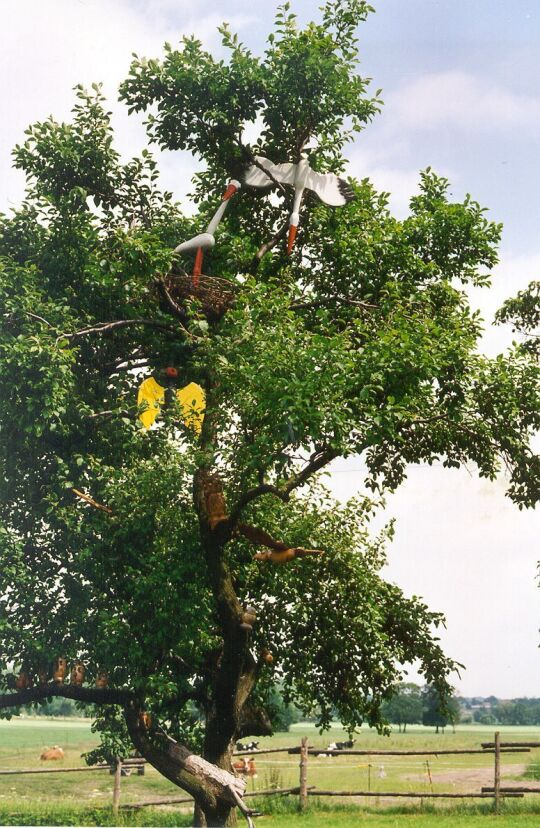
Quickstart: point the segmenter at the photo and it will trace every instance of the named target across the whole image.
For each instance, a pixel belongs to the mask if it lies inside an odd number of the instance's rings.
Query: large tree
[[[400,682],[394,689],[393,695],[383,703],[383,714],[388,721],[399,726],[400,734],[403,725],[403,731],[405,734],[407,724],[417,724],[422,722],[423,704],[421,688],[416,684],[409,682]]]
[[[475,464],[480,475],[494,479],[503,463],[508,471],[510,496],[521,506],[537,502],[540,474],[528,441],[538,426],[538,367],[523,354],[489,360],[476,350],[482,322],[469,306],[464,285],[488,285],[501,230],[474,200],[450,201],[447,181],[426,170],[405,221],[396,220],[368,180],[350,180],[356,199],[337,211],[306,197],[292,256],[283,249],[292,193],[276,186],[273,197],[244,188],[231,204],[198,286],[182,271],[192,263],[173,254],[174,246],[204,229],[227,181],[263,155],[275,162],[297,162],[308,145],[313,169],[342,173],[344,147],[375,113],[380,103],[357,72],[356,27],[370,9],[363,0],[326,0],[320,22],[300,28],[287,6],[279,11],[263,57],[253,56],[226,27],[221,30],[227,59],[216,60],[192,37],[157,61],[135,58],[120,95],[132,111],[148,111],[148,136],[161,147],[190,152],[202,162],[194,189],[197,214],[188,216],[158,186],[156,164],[149,153],[123,164],[113,146],[112,128],[99,89],[78,91],[71,124],[52,119],[33,125],[13,156],[29,182],[26,200],[0,224],[1,374],[0,664],[4,715],[56,694],[99,705],[103,755],[121,754],[132,744],[165,776],[195,796],[199,823],[230,824],[242,785],[231,773],[231,751],[236,738],[271,732],[267,708],[276,679],[294,704],[319,711],[319,724],[326,727],[334,710],[349,730],[365,722],[382,729],[381,704],[401,678],[403,665],[418,660],[426,680],[444,695],[454,665],[442,652],[435,632],[443,617],[380,576],[390,529],[373,538],[368,522],[383,492],[399,486],[410,463]],[[201,434],[171,398],[150,430],[141,427],[136,389],[151,372],[162,383],[166,367],[176,368],[179,384],[199,383],[207,398]],[[335,458],[361,455],[372,495],[337,505],[319,479]],[[47,665],[60,656],[86,665],[85,684],[50,681]],[[282,565],[254,559],[254,541],[278,550],[322,550]]]

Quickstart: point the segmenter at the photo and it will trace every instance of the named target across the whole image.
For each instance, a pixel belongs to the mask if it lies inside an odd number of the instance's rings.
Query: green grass
[[[534,780],[540,780],[540,760],[536,760],[531,762],[527,767],[523,775],[523,779]]]
[[[324,789],[379,791],[380,798],[357,798],[345,800],[320,800],[315,811],[313,804],[307,815],[299,816],[293,799],[265,800],[262,808],[267,814],[258,824],[282,828],[286,826],[353,825],[380,826],[409,825],[421,828],[428,825],[489,825],[490,801],[465,811],[452,800],[436,801],[433,814],[428,799],[420,810],[417,801],[396,801],[384,796],[385,791],[453,792],[476,791],[493,779],[493,755],[370,757],[309,758],[308,784]],[[110,810],[113,780],[106,770],[86,773],[0,776],[0,825],[68,825],[114,825]],[[0,721],[0,769],[40,768],[39,756],[43,747],[58,744],[65,749],[64,767],[85,766],[80,754],[98,744],[87,720],[15,719],[9,722]],[[463,727],[436,735],[432,729],[413,727],[404,734],[394,733],[389,737],[381,737],[368,730],[359,733],[355,747],[362,749],[445,749],[479,747],[481,742],[493,740],[493,728]],[[257,756],[258,779],[248,781],[248,790],[255,791],[274,786],[285,787],[298,785],[298,757],[285,754]],[[162,777],[149,766],[144,777],[122,778],[121,804],[135,803],[157,797],[180,796],[181,791]],[[122,813],[120,825],[189,825],[191,806],[175,806],[174,810],[161,808]],[[332,741],[346,736],[338,727],[321,737],[312,726],[301,724],[293,727],[291,732],[260,740],[260,747],[298,746],[302,735],[308,735],[312,746],[323,748]],[[525,754],[505,754],[502,758],[502,784],[523,784],[524,775],[529,779],[540,752]],[[498,825],[538,826],[540,819],[534,809],[540,798],[533,796],[527,800],[510,803],[514,808],[511,816],[498,817]],[[502,740],[540,740],[540,728],[501,728]]]
[[[5,826],[18,825],[53,826],[79,825],[86,826],[165,826],[190,826],[192,822],[192,815],[175,812],[165,812],[161,809],[146,809],[139,811],[120,812],[118,818],[114,816],[111,809],[57,805],[22,805],[18,803],[0,804],[0,825]]]
[[[258,827],[281,828],[322,828],[330,825],[339,828],[354,828],[359,825],[368,828],[427,828],[432,825],[438,828],[490,828],[494,823],[502,828],[537,828],[540,810],[525,811],[513,804],[495,818],[489,806],[472,807],[454,806],[446,810],[430,807],[394,808],[381,812],[371,810],[361,811],[356,808],[343,806],[310,808],[302,815],[290,806],[284,813],[269,813],[256,821]],[[123,812],[115,819],[110,809],[99,809],[59,806],[26,807],[15,804],[0,806],[0,824],[4,826],[17,825],[44,825],[126,826],[157,826],[182,828],[191,824],[191,815],[182,815],[170,810],[147,809],[136,812]]]

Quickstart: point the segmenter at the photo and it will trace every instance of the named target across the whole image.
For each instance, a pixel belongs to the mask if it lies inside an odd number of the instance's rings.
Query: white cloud
[[[401,126],[417,130],[450,128],[479,131],[488,131],[529,127],[540,124],[540,99],[527,94],[518,94],[492,82],[488,79],[458,70],[451,70],[421,76],[403,85],[388,96],[388,107],[399,121]]]
[[[0,3],[0,98],[3,121],[0,139],[0,179],[2,183],[0,211],[18,205],[22,196],[25,181],[20,173],[12,170],[10,153],[14,145],[24,140],[24,130],[29,124],[52,115],[58,120],[68,120],[74,100],[72,89],[78,82],[88,86],[93,82],[102,82],[115,127],[117,148],[126,156],[137,154],[146,142],[141,118],[128,117],[125,106],[117,102],[117,86],[127,74],[133,52],[143,55],[160,56],[165,41],[176,44],[183,34],[195,32],[207,47],[215,46],[219,39],[216,27],[223,19],[221,14],[201,12],[201,5],[193,0],[185,0],[180,4],[171,0],[151,0],[135,4],[122,0],[111,3],[106,0],[50,0],[45,3],[39,0]],[[168,158],[164,161],[166,173],[164,184],[180,196],[189,190],[189,179],[195,167],[193,160],[176,152],[174,159]],[[231,23],[235,29],[243,27],[252,18],[242,15],[231,18]]]
[[[452,681],[464,695],[497,695],[504,697],[536,694],[538,683],[538,616],[539,594],[536,574],[540,513],[531,510],[521,511],[505,496],[506,482],[503,477],[494,482],[479,479],[472,469],[449,470],[438,464],[431,466],[412,466],[408,478],[395,494],[387,498],[387,510],[376,520],[379,526],[392,517],[396,517],[396,537],[388,548],[388,563],[383,572],[384,577],[398,584],[407,595],[420,595],[432,610],[445,612],[448,629],[439,631],[444,652],[467,667],[460,679],[456,676]],[[358,457],[334,463],[330,485],[336,496],[345,501],[362,487],[365,470]]]
[[[514,339],[520,339],[517,335],[512,333],[510,325],[492,325],[494,316],[505,300],[515,295],[518,291],[523,290],[531,281],[540,279],[540,253],[518,256],[507,255],[502,258],[500,263],[494,268],[491,288],[474,288],[467,290],[473,308],[480,310],[486,326],[480,347],[484,353],[494,356],[509,347]]]

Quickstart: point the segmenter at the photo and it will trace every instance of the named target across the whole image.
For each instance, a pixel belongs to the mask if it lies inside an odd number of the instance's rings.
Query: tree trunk
[[[142,755],[165,777],[193,796],[203,812],[207,825],[217,828],[234,824],[230,822],[230,815],[235,813],[235,803],[245,790],[245,780],[239,778],[233,774],[230,760],[229,767],[217,766],[216,762],[210,763],[203,758],[194,754],[186,747],[176,742],[159,730],[148,731],[140,721],[136,707],[131,706],[124,709],[126,723],[133,743]]]
[[[206,724],[203,756],[206,760],[229,774],[234,774],[232,766],[232,752],[239,733],[243,710],[256,682],[257,664],[249,650],[250,632],[242,626],[243,606],[237,594],[224,550],[231,534],[227,523],[225,498],[219,476],[211,466],[199,468],[194,477],[193,490],[194,503],[199,519],[201,540],[221,631],[222,644],[219,656],[209,675],[209,702],[206,712]],[[201,803],[208,826],[237,826],[236,807],[221,799],[216,802],[217,808]],[[201,437],[201,447],[213,445],[214,431],[211,387],[207,389],[207,407]],[[194,818],[200,820],[201,815],[196,813]]]

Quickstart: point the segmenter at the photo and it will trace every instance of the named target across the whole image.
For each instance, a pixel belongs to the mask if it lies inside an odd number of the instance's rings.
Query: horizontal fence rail
[[[289,753],[300,753],[300,747],[282,747],[284,748],[258,749],[246,751],[237,751],[233,752],[232,756],[251,756],[284,752]]]
[[[420,756],[427,755],[431,756],[448,755],[462,755],[475,754],[484,755],[497,752],[495,750],[481,749],[431,750],[407,750],[403,751],[381,750],[321,750],[314,748],[309,748],[307,752],[310,755],[316,756],[321,755],[329,755],[344,756],[348,755],[369,756]],[[530,747],[513,747],[501,749],[499,753],[530,753]],[[298,748],[289,749],[289,754],[298,754],[301,750]]]
[[[378,791],[334,791],[320,790],[315,787],[312,791],[312,796],[368,797],[376,797],[380,798],[389,797],[412,798],[422,798],[484,798],[493,799],[493,793],[471,793],[439,792],[435,793],[429,792],[400,792]],[[504,795],[510,798],[523,798],[523,792],[512,792]]]
[[[509,741],[507,742],[501,742],[500,745],[501,748],[512,748],[516,747],[533,748],[540,748],[540,742],[538,741],[526,742],[528,741],[514,742]],[[495,747],[495,742],[487,742],[485,743],[481,743],[482,748],[486,749]]]
[[[540,794],[540,787],[512,786],[501,786],[500,789],[501,794],[523,793],[533,793]],[[485,786],[481,788],[482,792],[487,794],[495,791],[494,787],[487,787]]]
[[[160,799],[148,800],[136,803],[122,805],[120,809],[133,810],[150,806],[155,806],[175,804],[185,804],[194,803],[193,798],[183,798],[169,797]],[[300,786],[286,788],[273,788],[268,790],[247,792],[243,794],[243,798],[252,797],[279,795],[283,796],[288,795],[298,795],[300,791]],[[313,790],[315,786],[310,786],[307,790]]]
[[[24,774],[36,774],[59,773],[66,773],[89,772],[114,769],[115,766],[109,765],[101,765],[97,766],[82,767],[66,768],[50,768],[28,769],[6,770],[0,770],[0,776]],[[136,765],[127,765],[128,768],[135,767],[139,767]]]

